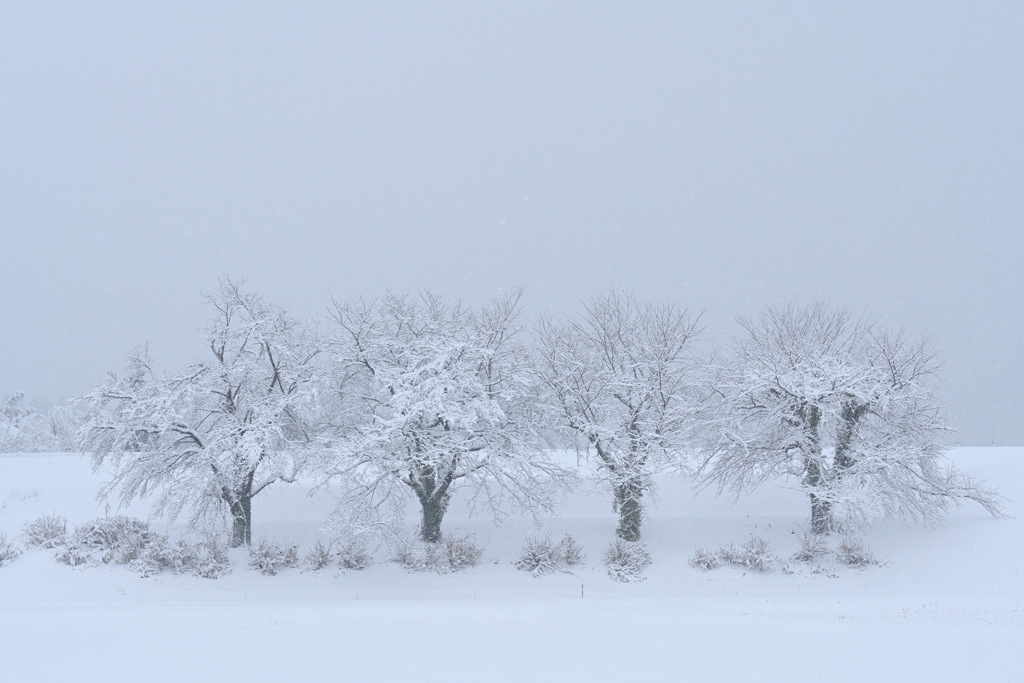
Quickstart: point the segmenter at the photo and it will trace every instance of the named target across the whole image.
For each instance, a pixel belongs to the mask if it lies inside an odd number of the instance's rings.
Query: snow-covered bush
[[[160,573],[166,569],[175,574],[181,574],[193,571],[197,564],[201,552],[199,544],[190,544],[183,540],[173,543],[164,535],[154,535],[149,542],[142,550],[138,558],[130,563],[130,569],[144,577],[152,576]]]
[[[9,564],[22,553],[20,550],[8,540],[7,535],[0,531],[0,567],[3,567]]]
[[[85,565],[96,565],[96,560],[95,555],[87,548],[74,543],[69,544],[59,549],[54,558],[59,562],[72,567],[79,567]]]
[[[689,561],[690,566],[707,571],[722,566],[722,561],[719,552],[712,551],[701,547],[697,547],[694,552]]]
[[[399,549],[396,559],[402,566],[411,571],[430,571],[440,573],[452,573],[477,564],[483,551],[470,536],[459,537],[443,536],[437,543],[406,544]]]
[[[78,527],[66,545],[57,555],[57,560],[72,566],[101,563],[108,564],[129,564],[138,559],[144,549],[156,536],[149,531],[148,524],[138,519],[122,516],[94,519]]]
[[[192,570],[193,575],[200,578],[217,579],[231,572],[231,565],[226,546],[220,542],[212,539],[195,546],[196,553]]]
[[[830,550],[826,538],[819,534],[806,533],[799,537],[800,547],[798,551],[792,556],[792,560],[805,563],[814,563],[818,561],[823,557],[829,554]]]
[[[721,547],[715,552],[704,548],[697,548],[689,561],[692,567],[705,570],[715,569],[723,565],[731,565],[759,572],[765,572],[783,564],[771,551],[769,543],[766,539],[759,537],[752,537],[739,548],[732,544]]]
[[[767,572],[779,565],[780,561],[771,551],[769,542],[764,538],[753,536],[738,548],[732,545],[720,549],[719,554],[723,562],[758,572]]]
[[[152,539],[150,543],[145,546],[139,556],[128,565],[130,569],[144,578],[159,574],[166,568],[172,568],[173,547],[165,536],[159,536]],[[173,573],[181,573],[177,571]]]
[[[860,566],[875,565],[879,563],[872,553],[861,540],[849,537],[845,537],[841,541],[836,553],[837,559],[842,563],[849,566]]]
[[[528,538],[526,544],[521,551],[519,557],[515,563],[517,569],[530,572],[535,576],[556,572],[560,569],[560,561],[556,554],[556,547],[549,535],[543,538],[535,537]]]
[[[567,533],[559,543],[558,548],[559,553],[565,565],[569,567],[578,566],[585,560],[585,556],[582,545],[570,534]]]
[[[266,539],[260,539],[257,545],[249,550],[248,568],[254,569],[265,575],[270,576],[276,575],[280,569],[288,567],[296,567],[298,563],[298,545],[283,547]]]
[[[584,557],[581,546],[571,534],[566,534],[560,542],[554,543],[550,536],[528,538],[515,564],[517,569],[531,572],[535,577],[550,573],[562,571],[566,568],[580,564]]]
[[[339,563],[339,567],[343,569],[359,571],[364,569],[372,564],[372,556],[365,542],[361,538],[341,543],[338,551]]]
[[[139,557],[144,547],[154,538],[147,523],[139,519],[123,516],[117,516],[108,518],[101,518],[76,528],[73,542],[99,551],[101,562],[111,564],[128,564]]]
[[[396,552],[395,561],[408,570],[413,571],[426,571],[426,549],[411,543],[407,544],[402,543]]]
[[[352,539],[333,543],[328,543],[318,540],[304,559],[304,565],[307,571],[318,571],[327,568],[337,555],[337,564],[340,569],[358,571],[368,568],[372,563],[373,559],[366,542],[361,539]]]
[[[65,545],[67,538],[67,520],[63,515],[43,515],[25,525],[22,536],[27,546],[51,549]]]
[[[652,563],[650,554],[645,544],[638,542],[631,542],[618,539],[607,548],[604,556],[604,560],[609,576],[619,582],[635,582],[644,580],[643,570]]]
[[[189,573],[202,578],[218,578],[230,572],[230,564],[225,545],[213,540],[195,544],[182,540],[172,543],[167,536],[150,531],[146,523],[134,518],[119,516],[94,520],[78,527],[62,547],[58,546],[57,560],[72,567],[93,566],[101,563],[127,565],[130,570],[146,578],[168,570],[175,574]]]
[[[307,571],[318,571],[328,567],[334,557],[334,552],[330,543],[326,543],[318,539],[314,545],[306,555],[303,561],[303,565]]]
[[[457,571],[464,568],[476,565],[482,555],[483,551],[475,542],[473,538],[467,535],[463,537],[447,536],[442,538],[440,545],[443,560],[452,571]]]

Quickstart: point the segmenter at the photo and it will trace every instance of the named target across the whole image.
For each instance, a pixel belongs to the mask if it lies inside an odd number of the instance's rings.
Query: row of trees
[[[228,515],[233,546],[251,543],[253,499],[271,484],[310,477],[339,491],[334,525],[357,530],[390,525],[411,500],[419,504],[421,539],[435,542],[454,491],[467,490],[473,505],[500,515],[516,507],[539,515],[554,508],[576,473],[551,460],[552,446],[573,447],[588,455],[613,496],[620,538],[638,541],[655,474],[671,469],[737,494],[783,474],[797,477],[810,499],[812,530],[826,534],[839,514],[850,524],[883,517],[932,518],[964,500],[972,499],[999,515],[999,496],[942,464],[944,422],[933,384],[936,366],[927,345],[887,333],[845,311],[818,304],[767,309],[761,319],[743,322],[745,334],[711,359],[695,354],[698,318],[671,305],[649,305],[615,292],[593,298],[576,319],[540,321],[527,337],[521,323],[520,291],[475,309],[427,294],[334,303],[324,333],[317,333],[237,283],[226,279],[208,299],[216,314],[206,331],[209,356],[178,375],[156,376],[144,346],[130,353],[125,368],[88,395],[80,439],[96,467],[111,466],[114,474],[102,493],[118,495],[123,503],[153,494],[157,512],[173,517],[188,509],[193,523],[205,526]]]

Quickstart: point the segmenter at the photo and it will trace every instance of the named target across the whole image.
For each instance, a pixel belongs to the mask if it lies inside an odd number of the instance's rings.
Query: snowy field
[[[965,507],[937,529],[886,522],[865,535],[866,544],[885,565],[857,569],[831,565],[826,573],[813,573],[808,565],[789,562],[791,572],[747,573],[731,567],[704,572],[687,565],[695,546],[715,547],[761,535],[781,558],[792,556],[807,525],[808,506],[802,494],[779,484],[732,502],[706,492],[695,496],[684,480],[660,479],[660,498],[644,532],[654,560],[642,583],[620,584],[607,577],[600,561],[617,523],[606,495],[575,495],[539,533],[573,533],[586,549],[587,561],[573,573],[534,578],[512,566],[525,537],[538,532],[529,520],[512,517],[497,527],[487,517],[469,517],[456,500],[444,522],[447,533],[472,533],[485,549],[481,565],[454,575],[411,574],[389,560],[390,550],[378,547],[374,566],[360,572],[286,570],[271,578],[246,568],[244,552],[233,555],[234,572],[218,581],[166,574],[144,579],[119,566],[75,569],[56,563],[50,550],[31,549],[0,571],[0,669],[4,681],[360,680],[473,681],[737,680],[828,681],[1024,681],[1024,448],[959,448],[952,453],[956,465],[998,487],[1009,500],[1010,520],[993,520],[978,506]],[[71,527],[107,512],[93,497],[102,477],[92,474],[86,459],[64,455],[0,455],[0,531],[15,539],[25,523],[47,513],[65,514]],[[282,485],[260,495],[254,502],[254,536],[310,547],[331,507],[329,496]],[[175,535],[182,530],[156,521],[154,530]],[[145,505],[127,511],[145,518]]]

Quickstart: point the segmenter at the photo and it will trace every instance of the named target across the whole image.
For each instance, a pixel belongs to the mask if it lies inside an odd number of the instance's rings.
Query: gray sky
[[[691,2],[387,3],[19,3],[0,0],[0,301],[0,395],[19,390],[56,399],[85,391],[122,363],[126,350],[148,339],[158,362],[177,370],[205,351],[196,330],[210,317],[200,297],[228,273],[302,315],[321,312],[329,298],[427,287],[472,301],[523,284],[530,312],[572,312],[580,299],[611,285],[706,312],[709,335],[718,341],[736,330],[733,318],[794,297],[830,299],[931,337],[944,351],[944,396],[963,443],[1024,443],[1024,310],[1024,77],[1024,2],[695,3]]]

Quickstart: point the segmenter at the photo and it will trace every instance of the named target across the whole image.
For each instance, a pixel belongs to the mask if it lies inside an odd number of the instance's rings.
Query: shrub
[[[318,571],[327,567],[332,561],[334,554],[331,543],[326,544],[318,539],[314,546],[310,550],[303,561],[306,571]]]
[[[55,556],[57,561],[72,567],[78,567],[86,565],[95,565],[97,562],[95,555],[88,548],[72,543],[71,543],[59,549]]]
[[[91,565],[100,562],[108,564],[130,564],[139,558],[145,547],[157,536],[148,530],[148,524],[138,519],[121,516],[93,520],[77,528],[64,548],[57,553],[57,560],[71,566]]]
[[[111,564],[123,564],[143,577],[150,577],[167,570],[177,574],[190,573],[198,577],[216,579],[230,572],[230,562],[225,545],[212,540],[192,545],[182,539],[172,544],[167,536],[151,532],[146,523],[134,518],[117,516],[94,520],[76,528],[74,533],[55,555],[58,561],[73,567],[96,565],[100,562]]]
[[[718,553],[699,547],[697,547],[689,561],[690,566],[701,569],[706,571],[720,567],[722,564],[722,560]]]
[[[196,544],[190,544],[183,540],[171,543],[167,537],[162,535],[154,535],[149,542],[143,549],[138,558],[129,564],[132,570],[144,577],[152,576],[168,570],[177,575],[193,571],[201,553],[200,546]]]
[[[116,516],[94,520],[76,528],[71,543],[80,547],[85,551],[97,554],[103,563],[112,564],[128,564],[139,557],[143,548],[153,539],[153,534],[149,531],[148,524],[138,519],[124,516]]]
[[[27,546],[32,547],[39,547],[45,549],[52,549],[62,546],[66,543],[67,531],[67,521],[65,517],[60,515],[44,515],[26,524],[23,530],[23,537]]]
[[[723,562],[755,571],[762,572],[768,571],[780,564],[779,559],[771,552],[769,543],[766,539],[759,537],[752,537],[738,549],[731,545],[718,551]]]
[[[771,551],[768,541],[759,537],[753,537],[738,548],[731,544],[720,548],[716,551],[712,551],[702,548],[696,548],[694,554],[689,561],[690,566],[709,571],[725,564],[729,564],[751,570],[765,572],[781,565],[784,571],[789,571]]]
[[[642,571],[653,562],[646,546],[640,542],[631,542],[618,539],[607,548],[604,557],[604,561],[609,575],[612,579],[622,582],[634,582],[643,580]]]
[[[442,562],[448,565],[451,571],[457,571],[464,568],[476,565],[482,555],[483,551],[469,535],[460,538],[449,536],[443,538],[440,543],[442,554]]]
[[[411,571],[431,571],[444,574],[455,572],[478,563],[483,551],[470,536],[458,537],[444,536],[435,543],[409,544],[403,546],[398,552],[396,559],[402,566]]]
[[[195,557],[192,569],[193,576],[210,579],[217,579],[231,572],[231,566],[226,546],[220,542],[212,539],[193,547],[195,551]]]
[[[575,566],[581,563],[584,558],[581,545],[571,535],[566,534],[560,542],[555,545],[550,536],[528,538],[515,564],[517,569],[530,572],[536,577],[553,572],[564,571],[566,567]]]
[[[401,545],[397,549],[394,561],[398,563],[407,570],[414,571],[422,571],[426,570],[424,559],[425,550],[413,543],[409,543],[404,541],[400,541]]]
[[[258,570],[262,574],[269,576],[276,575],[281,568],[298,566],[298,546],[294,545],[286,547],[282,547],[265,539],[260,539],[256,547],[250,548],[248,565],[252,569]]]
[[[549,535],[543,538],[534,537],[528,538],[526,544],[521,551],[519,557],[515,563],[517,569],[530,572],[535,576],[556,572],[560,569],[560,562],[556,555],[555,545]]]
[[[864,544],[861,540],[854,538],[847,537],[843,538],[836,553],[836,557],[840,562],[849,566],[860,566],[875,565],[879,564],[873,554]]]
[[[830,552],[827,541],[821,534],[804,533],[799,537],[800,547],[798,551],[792,556],[792,560],[807,563],[815,563]]]
[[[567,533],[559,543],[557,550],[563,561],[566,566],[571,567],[580,565],[585,560],[585,556],[582,545],[570,534]]]
[[[339,561],[339,567],[343,569],[359,571],[365,569],[372,564],[372,556],[365,542],[359,539],[355,539],[341,544],[338,551]]]
[[[6,534],[0,532],[0,567],[4,567],[14,561],[22,552],[8,540]]]
[[[151,539],[149,543],[143,548],[138,557],[129,563],[130,570],[145,578],[161,573],[165,567],[169,567],[169,557],[172,549],[166,536],[158,536]]]

